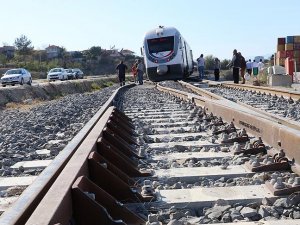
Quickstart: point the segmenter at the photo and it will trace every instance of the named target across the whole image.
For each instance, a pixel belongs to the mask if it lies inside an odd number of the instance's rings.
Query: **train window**
[[[152,39],[147,40],[148,47],[149,51],[149,53],[155,53],[169,51],[173,51],[174,49],[174,36],[166,36],[168,37],[164,37]]]

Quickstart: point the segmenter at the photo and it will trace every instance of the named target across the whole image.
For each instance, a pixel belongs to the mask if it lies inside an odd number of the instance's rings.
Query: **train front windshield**
[[[174,49],[174,36],[167,36],[169,37],[164,37],[152,39],[147,40],[148,47],[149,51],[149,53],[156,53],[160,52],[173,51]]]

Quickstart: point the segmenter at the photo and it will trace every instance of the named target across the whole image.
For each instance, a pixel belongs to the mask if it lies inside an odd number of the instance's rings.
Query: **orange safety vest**
[[[136,76],[137,74],[137,67],[134,65],[131,69],[133,75]]]

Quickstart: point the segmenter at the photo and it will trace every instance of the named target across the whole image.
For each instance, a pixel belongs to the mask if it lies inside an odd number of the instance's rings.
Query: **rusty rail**
[[[264,142],[278,150],[284,149],[287,158],[296,162],[292,167],[293,172],[300,174],[300,156],[299,152],[300,140],[300,130],[281,124],[275,119],[259,112],[224,99],[215,100],[191,94],[157,85],[159,90],[163,91],[170,94],[173,94],[183,99],[193,101],[197,105],[205,108],[206,112],[222,117],[225,121],[234,123],[237,128],[245,128],[247,131],[255,136],[262,138]]]
[[[295,91],[290,90],[292,91],[284,90],[279,88],[267,87],[257,86],[242,84],[244,85],[238,84],[228,83],[222,82],[221,85],[222,86],[235,88],[239,88],[239,89],[255,91],[263,93],[264,92],[267,94],[269,94],[286,97],[287,98],[291,98],[295,100],[296,100],[300,99],[300,93]],[[208,82],[209,85],[216,85],[212,82]]]
[[[283,118],[274,114],[265,111],[251,106],[246,104],[239,101],[238,100],[237,104],[249,109],[253,111],[255,111],[268,117],[274,119],[279,124],[285,125],[285,126],[296,129],[300,129],[300,123],[289,119]],[[182,85],[192,90],[201,96],[206,97],[209,99],[226,101],[230,101],[220,96],[205,90],[183,81],[179,81]],[[253,90],[260,91],[260,89],[256,89],[252,86],[250,86],[251,90]],[[229,84],[229,86],[234,86],[238,84],[236,84]],[[245,86],[239,85],[237,86],[242,88],[241,89]],[[219,83],[217,84],[212,83],[212,85],[220,85]],[[298,93],[298,97],[300,98],[300,93]],[[222,83],[222,87],[228,84],[223,85]]]
[[[27,220],[42,199],[68,162],[72,156],[76,151],[82,142],[95,125],[99,119],[104,113],[113,103],[113,101],[119,92],[119,91],[133,85],[128,85],[121,88],[117,89],[107,101],[100,109],[91,119],[69,143],[52,162],[36,179],[22,194],[14,204],[5,212],[1,215],[0,220],[0,224],[7,225],[17,224],[23,225]]]
[[[195,92],[201,96],[205,97],[209,99],[218,100],[225,100],[225,98],[223,98],[223,97],[213,93],[200,88],[193,85],[189,83],[182,81],[178,81],[180,84],[190,89]]]
[[[150,176],[152,173],[140,172],[137,168],[136,160],[140,157],[135,148],[136,144],[133,138],[127,139],[133,131],[133,126],[129,118],[120,112],[114,107],[109,107],[80,145],[77,150],[59,175],[26,223],[27,224],[44,224],[68,224],[72,221],[79,225],[88,224],[105,224],[109,225],[124,224],[129,224],[138,225],[146,223],[145,218],[135,214],[122,205],[125,203],[132,203],[147,202],[153,200],[153,195],[145,196],[141,194],[141,187],[135,186],[133,178],[136,177]],[[120,121],[112,126],[111,121]]]

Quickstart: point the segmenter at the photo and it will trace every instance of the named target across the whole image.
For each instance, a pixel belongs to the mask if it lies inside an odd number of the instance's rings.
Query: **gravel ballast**
[[[72,94],[58,99],[45,102],[32,106],[27,109],[22,108],[0,110],[0,115],[0,167],[0,176],[8,176],[35,175],[39,173],[41,169],[22,170],[24,168],[14,169],[9,168],[16,163],[22,161],[52,159],[58,154],[86,123],[99,109],[111,95],[118,86],[113,86],[96,92],[80,94]],[[36,150],[49,150],[47,154],[37,154]]]
[[[226,149],[228,150],[223,152],[234,151],[233,144],[224,145],[221,147],[199,148],[191,146],[187,147],[183,146],[165,147],[150,147],[158,143],[169,143],[176,142],[183,143],[187,141],[218,141],[222,140],[222,134],[218,135],[207,135],[200,132],[209,132],[208,124],[200,120],[193,114],[198,113],[202,110],[169,95],[157,91],[156,89],[147,87],[135,87],[126,91],[125,96],[121,100],[122,104],[120,108],[128,112],[136,128],[136,131],[139,135],[138,142],[146,151],[147,158],[138,166],[142,170],[162,170],[176,168],[213,167],[225,164],[230,166],[235,165],[242,165],[247,161],[258,158],[263,160],[266,155],[248,156],[241,155],[231,156],[221,159],[206,159],[189,158],[182,160],[172,159],[167,157],[168,154],[181,152],[220,152]],[[148,225],[188,225],[254,221],[261,221],[295,219],[300,218],[299,207],[298,203],[290,203],[288,198],[285,197],[274,200],[268,199],[245,201],[230,202],[222,199],[217,200],[214,204],[209,207],[205,207],[201,206],[197,207],[181,206],[161,205],[161,208],[148,205],[145,209],[145,213],[148,217]],[[185,182],[178,179],[163,177],[151,181],[152,190],[157,193],[163,190],[207,188],[241,186],[257,185],[258,187],[275,176],[282,177],[286,183],[291,177],[291,172],[281,172],[262,172],[247,176],[227,177],[213,178],[201,177],[195,182]],[[172,107],[181,111],[187,115],[181,119],[173,117],[169,114],[163,114],[158,116],[152,113],[153,119],[150,115],[150,110],[155,110],[163,113],[165,109],[172,111]],[[191,132],[200,133],[197,135],[172,138],[167,136],[159,137],[152,135],[165,134],[185,134]],[[186,91],[185,88],[172,81],[160,82],[160,84],[179,90]],[[179,122],[188,127],[187,129],[175,129],[175,122]],[[153,160],[151,157],[155,155],[166,155],[165,159]],[[157,118],[171,124],[170,127],[163,124],[160,126]],[[142,187],[144,179],[142,179],[138,181]],[[170,128],[170,131],[163,131],[162,128]],[[252,141],[257,139],[251,136]],[[245,147],[245,143],[240,147]],[[188,122],[193,122],[189,125],[188,126]]]

